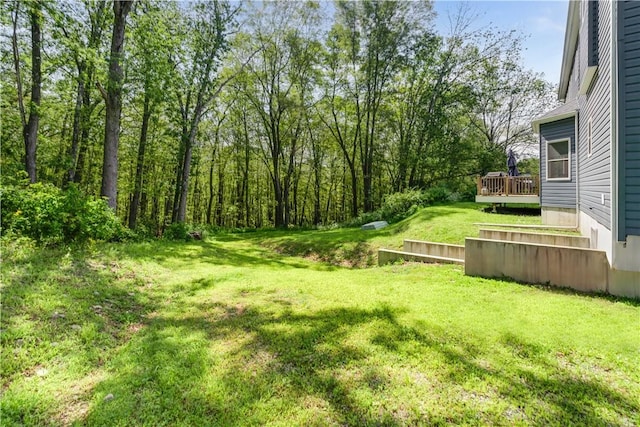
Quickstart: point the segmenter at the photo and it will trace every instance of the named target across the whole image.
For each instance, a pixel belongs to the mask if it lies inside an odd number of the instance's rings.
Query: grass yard
[[[366,266],[376,246],[400,246],[403,237],[454,242],[478,233],[472,222],[496,222],[496,217],[479,211],[475,205],[458,204],[424,209],[405,222],[378,231],[338,230],[307,232],[267,232],[211,236],[206,241],[103,244],[83,248],[37,249],[24,242],[9,243],[3,249],[2,278],[2,405],[1,426],[26,425],[183,426],[216,425],[436,425],[443,424],[546,425],[640,425],[640,303],[465,276],[461,267],[411,264],[356,269],[344,265]],[[499,222],[534,223],[539,219],[501,216]]]
[[[342,266],[363,267],[375,265],[377,261],[377,248],[384,247],[394,249],[401,249],[405,238],[463,245],[465,237],[478,236],[478,227],[474,223],[489,223],[535,225],[541,225],[540,217],[488,214],[476,203],[456,203],[458,204],[435,206],[421,210],[409,218],[375,232],[363,232],[358,228],[344,228],[320,232],[316,231],[296,232],[278,231],[265,233],[259,232],[252,237],[250,233],[243,237],[282,254],[301,256]]]

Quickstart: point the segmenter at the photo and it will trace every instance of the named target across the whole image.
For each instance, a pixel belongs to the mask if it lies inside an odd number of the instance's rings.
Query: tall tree
[[[42,6],[41,1],[37,0],[29,3],[29,15],[31,27],[31,48],[32,66],[31,73],[32,77],[31,82],[31,96],[29,110],[29,117],[24,131],[25,147],[25,162],[26,170],[32,183],[36,182],[37,177],[36,168],[36,156],[38,133],[39,118],[40,118],[39,110],[41,98],[41,86],[42,78],[41,67],[42,63],[41,56],[41,47],[42,37],[41,33],[42,13]]]
[[[172,222],[184,222],[186,218],[187,199],[193,151],[201,119],[224,86],[232,77],[219,82],[219,68],[222,57],[228,49],[228,35],[229,27],[237,10],[232,10],[227,2],[216,0],[213,1],[197,3],[187,18],[185,25],[186,32],[182,35],[188,40],[179,52],[179,57],[175,58],[178,84],[175,88],[175,98],[178,104],[178,122],[181,133],[173,208]]]
[[[20,59],[18,39],[18,26],[20,6],[20,1],[15,1],[12,19],[12,45],[14,65],[15,70],[19,110],[22,124],[22,132],[24,144],[24,166],[31,183],[35,183],[37,179],[37,171],[36,158],[40,112],[42,74],[41,69],[42,64],[41,51],[42,38],[41,29],[43,17],[42,1],[35,0],[27,4],[27,12],[30,24],[31,34],[31,94],[28,106],[29,113],[27,119],[23,90],[22,78],[20,69],[22,65]]]
[[[172,24],[178,21],[178,13],[171,2],[163,5],[153,2],[140,3],[140,13],[134,16],[132,40],[132,71],[129,77],[141,92],[142,104],[142,116],[135,167],[134,187],[129,208],[128,224],[131,229],[135,229],[142,199],[143,179],[150,123],[154,113],[165,97],[164,88],[170,84],[171,65],[169,60],[171,52],[178,47],[179,41],[174,35]]]
[[[124,51],[126,18],[133,5],[133,1],[123,0],[114,0],[113,4],[114,20],[109,63],[109,74],[106,91],[101,88],[101,92],[106,104],[106,114],[102,176],[101,195],[107,197],[109,206],[116,211],[117,205],[118,156],[120,120],[122,105],[122,88],[124,81],[124,75],[121,63]]]
[[[346,47],[351,70],[350,80],[353,84],[355,115],[357,122],[357,148],[360,162],[363,190],[364,210],[369,211],[374,210],[373,181],[376,166],[374,161],[378,148],[379,111],[389,94],[388,90],[393,77],[398,71],[414,46],[416,38],[425,31],[424,26],[432,19],[430,1],[411,2],[371,1],[352,2],[338,1],[336,34],[342,38],[342,45]]]
[[[359,205],[357,144],[360,137],[362,121],[362,115],[360,106],[359,81],[359,76],[357,72],[357,64],[358,60],[356,34],[347,30],[343,24],[336,23],[329,34],[327,42],[327,54],[325,60],[325,73],[328,81],[325,90],[323,107],[318,113],[318,117],[330,132],[331,136],[338,145],[343,155],[344,161],[348,167],[351,180],[350,184],[351,192],[351,214],[354,218],[358,215]]]
[[[543,80],[540,75],[524,69],[519,61],[520,41],[517,37],[508,49],[503,50],[499,61],[483,61],[476,71],[479,77],[475,93],[476,107],[469,112],[469,122],[478,133],[485,155],[481,160],[480,169],[482,173],[500,167],[504,167],[505,154],[509,148],[522,154],[530,154],[535,151],[536,141],[530,123],[540,112],[551,109],[555,102],[551,85]]]
[[[299,160],[303,153],[304,139],[306,127],[305,115],[311,90],[310,86],[317,49],[317,45],[307,32],[316,18],[314,5],[307,3],[271,3],[258,13],[253,30],[254,35],[252,40],[257,46],[259,54],[248,64],[244,95],[252,106],[262,126],[262,137],[261,152],[264,162],[268,167],[274,194],[274,220],[276,227],[286,227],[292,222],[291,213],[295,198],[294,190],[296,168],[301,164]]]
[[[98,65],[101,61],[102,36],[107,24],[109,16],[108,4],[106,0],[86,1],[80,3],[69,1],[58,1],[54,23],[54,36],[60,45],[66,49],[76,69],[75,82],[76,88],[71,137],[71,141],[66,150],[66,171],[63,182],[81,182],[88,150],[92,114],[99,102],[92,95]]]

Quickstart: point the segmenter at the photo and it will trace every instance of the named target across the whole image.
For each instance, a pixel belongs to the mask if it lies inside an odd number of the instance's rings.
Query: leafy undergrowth
[[[454,424],[541,425],[637,425],[640,420],[639,303],[464,276],[461,267],[409,264],[363,269],[352,269],[279,254],[243,236],[230,235],[199,242],[155,242],[99,245],[66,249],[37,249],[21,242],[4,246],[2,269],[2,425],[283,425],[435,425]],[[453,213],[432,221],[452,220]],[[425,221],[422,226],[442,227]]]
[[[464,244],[465,237],[479,236],[477,223],[488,223],[534,225],[540,225],[540,217],[525,215],[505,215],[485,212],[485,206],[473,203],[457,203],[448,205],[432,206],[420,210],[409,218],[379,230],[364,231],[359,228],[344,228],[321,231],[309,231],[292,233],[285,231],[262,233],[253,233],[252,240],[282,254],[304,257],[340,266],[355,267],[366,267],[377,264],[377,250],[382,247],[400,249],[403,245],[403,239],[412,239],[455,244]]]

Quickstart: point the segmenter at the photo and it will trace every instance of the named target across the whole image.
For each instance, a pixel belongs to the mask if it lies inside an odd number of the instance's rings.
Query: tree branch
[[[100,92],[106,104],[107,102],[108,104],[108,95],[106,91],[103,87],[99,81],[96,81],[95,85]]]

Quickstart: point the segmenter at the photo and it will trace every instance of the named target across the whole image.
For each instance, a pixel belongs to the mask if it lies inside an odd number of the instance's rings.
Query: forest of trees
[[[62,189],[73,188],[88,196],[103,196],[124,224],[156,233],[167,224],[184,222],[229,227],[301,226],[341,222],[379,208],[387,195],[414,189],[425,190],[439,186],[463,196],[474,192],[474,177],[490,170],[504,170],[506,148],[522,152],[535,141],[529,122],[553,103],[550,84],[521,64],[522,34],[476,27],[472,11],[462,8],[450,18],[450,32],[437,34],[431,1],[370,1],[237,3],[218,0],[193,2],[97,0],[9,0],[1,3],[2,44],[0,50],[2,182],[21,180],[50,183]]]

